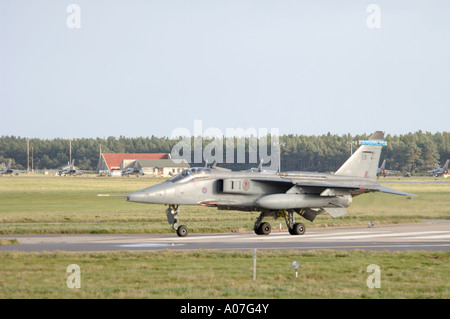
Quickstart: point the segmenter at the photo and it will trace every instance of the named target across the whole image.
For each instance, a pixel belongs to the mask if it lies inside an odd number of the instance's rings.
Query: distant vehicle
[[[86,170],[79,170],[74,168],[74,159],[73,159],[71,164],[67,167],[63,169],[58,171],[58,175],[61,176],[74,175],[74,176],[78,175],[82,175],[85,171]]]
[[[5,175],[11,175],[13,174],[18,175],[18,174],[23,171],[15,170],[11,169],[11,160],[10,158],[7,166],[5,163],[0,164],[2,165],[2,168],[0,169],[0,173],[2,176]]]
[[[260,215],[254,224],[254,230],[257,235],[268,235],[271,231],[271,224],[262,220],[267,217],[278,218],[285,218],[290,235],[303,235],[305,231],[305,224],[295,221],[295,213],[311,222],[320,214],[327,213],[334,217],[338,217],[346,214],[346,208],[352,204],[352,197],[371,192],[380,192],[406,196],[417,196],[383,186],[375,179],[382,146],[386,145],[383,132],[374,132],[367,141],[360,141],[361,147],[333,174],[306,172],[290,172],[264,171],[262,167],[248,171],[234,171],[212,167],[195,167],[184,170],[179,174],[159,184],[125,195],[126,201],[153,204],[164,204],[169,206],[166,211],[168,221],[176,231],[178,236],[183,237],[188,234],[188,228],[184,225],[178,225],[180,205],[194,205],[216,207],[220,210],[259,211]]]
[[[395,175],[400,173],[400,171],[394,170],[389,170],[385,169],[386,160],[383,160],[382,164],[377,170],[377,176],[384,176],[382,177],[388,176]]]
[[[429,175],[431,176],[438,177],[443,175],[447,175],[449,174],[449,170],[448,168],[450,160],[448,159],[445,163],[443,167],[441,168],[438,163],[435,164],[436,168],[432,170],[426,171],[431,174]]]
[[[143,176],[144,174],[145,173],[141,170],[137,169],[136,164],[137,166],[137,161],[135,161],[135,163],[133,167],[129,167],[122,171],[121,175],[124,176],[136,175],[138,177],[139,175]]]

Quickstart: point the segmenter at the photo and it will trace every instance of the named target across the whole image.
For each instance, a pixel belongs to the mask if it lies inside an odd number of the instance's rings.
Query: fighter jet
[[[448,159],[445,163],[443,167],[441,168],[438,163],[435,164],[436,168],[432,170],[426,171],[431,174],[429,175],[432,176],[438,177],[449,173],[449,169],[448,168],[450,160]]]
[[[277,171],[272,170],[268,169],[267,170],[264,166],[263,168],[263,162],[262,160],[257,168],[255,168],[253,167],[247,170],[242,171],[245,172],[257,172],[266,174],[269,173],[269,174],[271,173],[273,174],[277,172]]]
[[[393,175],[400,173],[400,171],[393,170],[389,170],[385,169],[386,160],[383,160],[382,164],[377,170],[377,176],[384,176],[382,177]]]
[[[73,175],[81,175],[86,171],[82,170],[79,170],[74,168],[74,159],[73,159],[71,164],[67,167],[63,169],[58,171],[58,175],[60,176]]]
[[[126,176],[135,175],[138,177],[140,175],[144,175],[144,173],[143,171],[138,169],[137,166],[137,162],[136,160],[133,167],[129,167],[123,170],[121,174],[122,176]]]
[[[196,205],[212,207],[216,207],[220,210],[256,211],[260,213],[254,224],[254,230],[257,235],[268,235],[271,231],[270,223],[262,221],[267,217],[284,218],[291,235],[301,235],[305,233],[305,224],[295,221],[296,214],[312,222],[320,214],[327,213],[334,217],[338,217],[346,214],[346,208],[351,205],[353,197],[370,192],[381,192],[406,196],[417,196],[381,186],[376,179],[376,175],[382,146],[387,144],[384,140],[384,132],[377,131],[371,135],[369,139],[361,142],[361,146],[334,174],[303,172],[262,172],[262,170],[240,171],[233,171],[221,168],[207,167],[196,167],[187,169],[162,183],[125,195],[127,201],[132,202],[168,205],[166,213],[169,222],[180,237],[188,236],[188,228],[184,225],[178,225],[181,205]]]
[[[6,174],[7,175],[9,174],[13,174],[18,175],[18,171],[11,169],[11,160],[10,158],[7,166],[5,163],[0,164],[2,165],[2,168],[0,169],[0,173],[2,176]]]

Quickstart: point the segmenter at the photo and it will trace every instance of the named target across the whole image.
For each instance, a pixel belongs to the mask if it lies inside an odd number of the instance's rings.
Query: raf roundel
[[[207,188],[205,187],[202,188],[202,193],[205,194],[207,193]]]
[[[250,187],[250,183],[249,180],[245,179],[243,182],[243,189],[244,191],[248,191]]]

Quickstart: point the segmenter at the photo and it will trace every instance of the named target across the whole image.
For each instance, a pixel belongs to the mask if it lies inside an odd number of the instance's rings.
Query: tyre
[[[261,223],[258,229],[259,233],[259,235],[269,235],[271,231],[271,227],[270,223],[264,222],[262,223]]]
[[[186,237],[188,234],[188,230],[187,226],[183,225],[182,225],[178,227],[176,232],[179,237]]]
[[[303,235],[305,232],[306,228],[304,224],[302,223],[296,223],[293,225],[292,232],[291,231],[289,232],[293,235]]]

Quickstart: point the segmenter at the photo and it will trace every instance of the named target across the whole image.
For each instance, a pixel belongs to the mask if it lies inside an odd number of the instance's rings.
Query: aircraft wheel
[[[188,230],[187,226],[183,225],[182,225],[178,227],[176,232],[179,237],[186,237],[188,234]]]
[[[258,235],[269,235],[271,231],[271,227],[270,223],[264,222],[263,223],[262,222],[258,228]]]
[[[295,223],[293,226],[292,231],[292,233],[290,229],[289,231],[291,235],[303,235],[305,232],[306,228],[304,224],[302,223]]]

